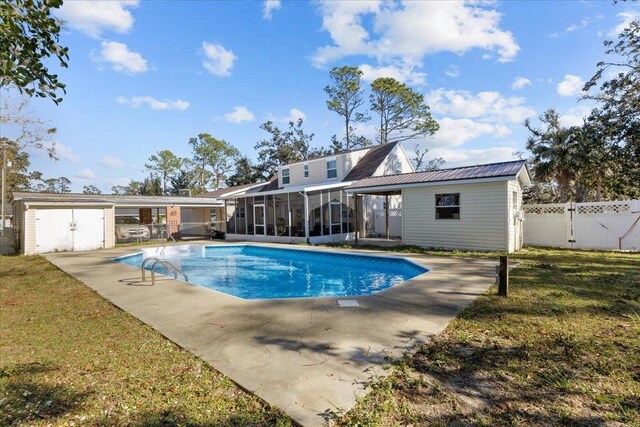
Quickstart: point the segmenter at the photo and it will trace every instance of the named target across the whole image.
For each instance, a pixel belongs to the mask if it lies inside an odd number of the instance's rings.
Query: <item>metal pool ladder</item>
[[[186,282],[189,282],[188,276],[180,269],[168,261],[169,260],[159,258],[155,256],[150,256],[145,259],[142,263],[141,268],[142,281],[144,282],[146,279],[146,271],[145,267],[148,262],[154,261],[151,267],[151,277],[152,285],[155,285],[155,267],[159,264],[164,266],[168,269],[174,274],[174,278],[177,279],[179,274],[183,276]]]

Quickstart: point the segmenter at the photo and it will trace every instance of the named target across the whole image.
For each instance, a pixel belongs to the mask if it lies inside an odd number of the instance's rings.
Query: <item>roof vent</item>
[[[181,197],[191,197],[191,190],[189,189],[179,189],[178,191],[178,195]]]

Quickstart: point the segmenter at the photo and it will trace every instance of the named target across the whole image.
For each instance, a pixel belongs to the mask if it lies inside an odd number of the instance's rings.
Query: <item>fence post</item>
[[[498,295],[503,296],[508,296],[509,279],[508,256],[500,256],[499,284],[498,285]]]

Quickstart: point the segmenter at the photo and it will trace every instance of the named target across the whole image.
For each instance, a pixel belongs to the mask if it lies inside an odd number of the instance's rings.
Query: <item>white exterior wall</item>
[[[33,255],[37,254],[36,237],[36,209],[47,209],[47,206],[29,207],[28,209],[22,201],[16,204],[17,209],[15,213],[15,217],[18,222],[20,243],[20,251],[26,255]],[[104,248],[111,248],[115,247],[115,209],[112,207],[104,207]],[[67,209],[96,208],[89,206],[72,206]],[[50,207],[59,209],[62,207],[58,206],[52,206]]]
[[[522,188],[518,181],[507,181],[507,205],[508,211],[507,224],[508,248],[509,252],[520,250],[522,247],[523,226],[522,221],[516,218],[516,213],[520,210],[522,210]],[[514,207],[514,192],[516,198]]]
[[[279,187],[307,185],[322,183],[330,183],[342,181],[345,177],[358,162],[369,150],[365,149],[353,152],[315,159],[309,160],[308,162],[300,162],[278,167],[278,173]],[[337,173],[337,178],[327,179],[327,170],[326,166],[327,160],[336,159]],[[285,185],[282,180],[282,169],[289,168],[290,183]],[[304,163],[309,165],[309,178],[304,178]]]
[[[507,251],[509,238],[507,220],[508,210],[507,181],[498,181],[494,182],[473,183],[407,188],[403,190],[403,243],[428,247],[452,249]],[[435,194],[460,193],[460,220],[435,220]]]
[[[405,151],[400,144],[397,144],[376,170],[372,176],[376,177],[381,176],[394,174],[415,172],[415,169],[411,161]],[[400,170],[395,170],[395,163],[399,163]]]

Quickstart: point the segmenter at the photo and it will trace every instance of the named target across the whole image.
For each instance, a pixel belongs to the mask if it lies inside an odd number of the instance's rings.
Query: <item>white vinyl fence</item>
[[[389,221],[390,237],[400,237],[402,228],[402,209],[389,209]],[[374,217],[374,231],[376,236],[382,237],[386,236],[386,218],[385,209],[373,209]]]
[[[628,250],[636,251],[640,250],[640,200],[629,200],[625,201],[584,203],[542,204],[523,205],[525,215],[524,228],[524,241],[526,245],[531,245],[570,248],[593,249]]]

